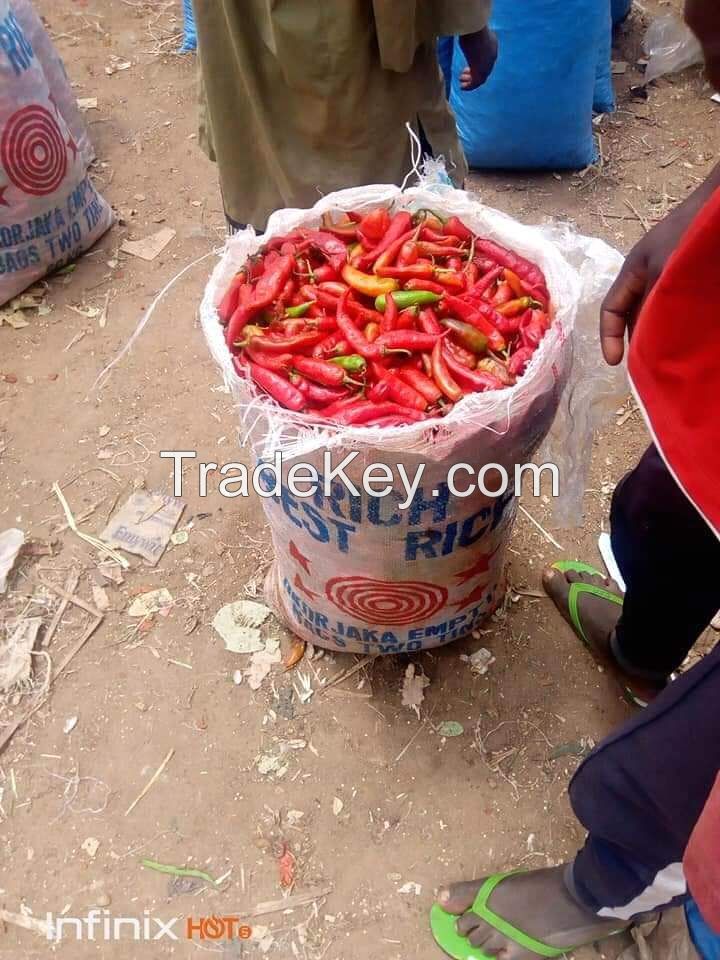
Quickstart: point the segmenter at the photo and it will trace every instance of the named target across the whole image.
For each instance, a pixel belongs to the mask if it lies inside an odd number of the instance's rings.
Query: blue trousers
[[[570,784],[570,798],[575,814],[588,831],[587,841],[573,863],[572,882],[577,898],[598,914],[624,919],[686,901],[689,897],[681,864],[685,849],[720,768],[720,645],[694,667],[667,686],[652,704],[603,741],[579,768]],[[632,674],[661,681],[680,666],[694,642],[720,608],[720,541],[674,481],[655,447],[650,447],[637,465],[616,487],[611,510],[612,549],[626,584],[622,616],[616,631],[614,652],[621,665]]]

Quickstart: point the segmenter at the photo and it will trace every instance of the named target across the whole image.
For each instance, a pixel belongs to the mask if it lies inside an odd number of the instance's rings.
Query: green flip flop
[[[584,631],[580,615],[579,606],[580,598],[584,595],[591,595],[608,601],[621,607],[623,603],[623,598],[603,587],[578,581],[571,584],[568,594],[568,611],[572,625],[576,633],[588,649],[592,650]],[[606,574],[589,564],[579,561],[559,561],[551,565],[551,569],[564,573],[569,571],[594,575],[605,580]],[[648,702],[618,677],[624,698],[632,705],[641,708],[647,707]]]
[[[585,634],[580,617],[579,606],[579,601],[582,595],[590,595],[607,600],[619,606],[623,605],[623,598],[603,587],[579,581],[571,584],[568,595],[568,608],[571,621],[576,632],[585,645],[590,649],[590,645]],[[606,575],[601,571],[589,564],[579,561],[558,561],[550,567],[562,573],[569,572],[585,573],[605,579]]]
[[[556,958],[561,957],[582,945],[560,949],[544,943],[518,929],[508,921],[497,915],[488,905],[488,900],[496,887],[509,876],[522,871],[511,871],[493,875],[483,883],[471,908],[472,912],[508,939],[543,958]],[[432,906],[430,917],[431,930],[438,945],[454,960],[494,960],[490,956],[471,944],[468,938],[458,934],[456,926],[458,916],[447,912],[437,903]]]

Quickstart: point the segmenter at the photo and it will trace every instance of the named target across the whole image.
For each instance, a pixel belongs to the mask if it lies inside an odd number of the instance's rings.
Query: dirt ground
[[[232,679],[248,658],[228,652],[210,624],[219,606],[256,591],[269,558],[268,536],[258,500],[202,499],[190,489],[182,526],[188,542],[172,545],[155,569],[134,558],[121,586],[105,585],[110,604],[101,624],[43,701],[42,683],[0,708],[0,731],[41,702],[0,757],[0,906],[44,919],[47,912],[82,917],[94,906],[122,917],[238,915],[254,926],[262,942],[179,941],[47,944],[39,934],[0,924],[0,955],[26,960],[54,951],[73,960],[102,956],[119,960],[216,950],[225,956],[256,955],[334,960],[438,958],[427,928],[427,914],[438,884],[506,867],[551,865],[572,856],[584,834],[569,808],[565,788],[581,754],[629,714],[615,687],[585,653],[544,598],[521,595],[476,638],[415,657],[431,681],[419,717],[400,704],[404,658],[385,657],[320,696],[319,677],[331,679],[356,661],[349,655],[328,655],[300,666],[317,690],[306,704],[288,692],[298,674],[275,671],[256,692]],[[98,394],[89,393],[96,376],[125,344],[152,298],[183,266],[221,246],[224,228],[215,170],[196,146],[195,57],[175,55],[180,10],[139,0],[38,0],[79,97],[98,97],[98,108],[85,114],[97,152],[95,184],[117,210],[118,223],[72,273],[49,281],[50,312],[21,329],[0,328],[0,530],[17,525],[34,541],[55,542],[54,555],[23,558],[0,613],[6,624],[35,596],[33,611],[49,621],[59,600],[40,586],[40,576],[62,587],[74,567],[81,573],[76,593],[92,604],[97,553],[67,529],[51,484],[59,483],[84,531],[95,534],[136,485],[170,492],[169,465],[157,455],[161,449],[195,449],[204,460],[235,459],[236,417],[198,326],[197,308],[214,256],[192,267],[164,298],[152,322]],[[644,20],[636,13],[620,31],[615,57],[630,64],[618,81],[619,110],[599,124],[603,160],[582,174],[472,176],[469,188],[488,202],[528,222],[561,217],[625,250],[704,178],[719,151],[718,112],[698,69],[659,82],[644,101],[629,91],[642,78],[636,67]],[[563,555],[595,560],[613,486],[648,441],[637,411],[597,436],[582,525],[572,530],[553,529],[546,503],[526,499],[525,506],[563,545],[559,551],[521,515],[512,540],[511,583],[536,592],[541,566]],[[281,897],[277,859],[284,841],[296,859],[295,895],[327,895],[289,911],[252,916],[256,905]],[[166,586],[176,603],[140,631],[126,610],[134,595]],[[86,629],[91,615],[70,605],[47,651],[56,667]],[[124,238],[142,238],[162,226],[176,230],[175,239],[155,261],[146,263],[117,251]],[[141,867],[142,858],[198,868],[224,880],[220,889],[190,884]],[[497,658],[487,675],[475,678],[458,656],[484,644]],[[256,760],[290,742],[285,775],[260,774]],[[436,728],[444,720],[460,721],[464,734],[443,740]],[[175,751],[148,792],[130,813],[125,812],[171,751]],[[107,306],[107,325],[74,310]],[[616,944],[578,953],[578,957],[615,956]],[[291,636],[274,624],[286,654]],[[126,60],[131,67],[108,74],[106,67]]]

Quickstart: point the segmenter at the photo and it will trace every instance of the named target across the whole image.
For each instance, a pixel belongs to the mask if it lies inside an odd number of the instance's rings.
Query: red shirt
[[[713,195],[692,224],[674,253],[642,309],[630,344],[628,369],[633,387],[657,446],[674,477],[716,534],[720,537],[720,188]]]

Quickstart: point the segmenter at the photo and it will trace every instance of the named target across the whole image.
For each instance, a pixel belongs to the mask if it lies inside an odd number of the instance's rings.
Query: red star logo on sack
[[[291,557],[304,569],[306,573],[310,574],[310,562],[309,558],[305,557],[292,540],[289,542],[289,552]]]
[[[475,603],[482,601],[486,588],[486,584],[479,584],[462,600],[452,605],[456,607],[458,612]]]
[[[299,574],[295,574],[294,586],[309,599],[314,601],[321,595],[314,592],[305,586]]]
[[[489,572],[489,562],[498,550],[497,546],[491,553],[480,555],[474,564],[465,570],[460,572],[455,575],[456,579],[461,583],[466,583],[472,578],[481,574]]]

